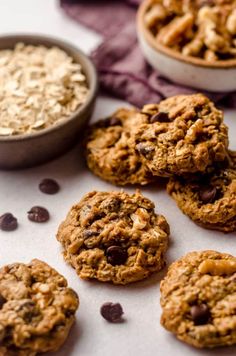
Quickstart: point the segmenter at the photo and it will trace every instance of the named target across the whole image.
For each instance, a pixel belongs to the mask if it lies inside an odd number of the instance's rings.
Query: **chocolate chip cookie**
[[[167,186],[167,190],[177,203],[180,209],[194,221],[205,228],[219,230],[225,232],[231,232],[236,231],[236,152],[229,152],[229,162],[227,168],[218,169],[212,173],[191,181],[177,178],[171,178]]]
[[[44,262],[34,259],[29,264],[17,263],[5,266],[0,269],[0,356],[33,356],[39,353],[50,351],[56,351],[64,342],[75,319],[75,313],[79,304],[78,296],[72,289],[68,288],[66,279],[56,271]]]
[[[201,94],[195,94],[193,95],[182,95],[171,97],[156,104],[144,106],[142,112],[149,116],[149,122],[138,126],[133,137],[133,144],[136,151],[140,156],[144,165],[156,176],[167,176],[177,175],[181,176],[191,174],[198,172],[204,172],[216,162],[223,161],[227,155],[228,139],[228,133],[227,128],[223,122],[223,113],[214,106],[214,105],[208,98]]]
[[[86,158],[89,169],[96,175],[105,180],[117,185],[138,184],[144,185],[154,180],[152,175],[147,168],[142,165],[139,156],[130,145],[130,139],[131,133],[134,128],[147,120],[147,116],[142,114],[137,109],[120,109],[114,113],[111,117],[100,121],[90,127],[87,134],[86,144]]]
[[[213,251],[199,251],[197,252],[191,252],[171,265],[165,278],[161,283],[161,305],[163,310],[161,318],[161,324],[169,331],[175,334],[180,340],[199,348],[231,345],[236,344],[236,282],[236,257],[226,254]]]
[[[134,194],[130,195],[123,192],[94,192],[89,193],[77,204],[73,206],[68,214],[66,219],[60,226],[57,234],[57,238],[62,244],[64,251],[64,257],[76,270],[77,274],[84,279],[97,279],[104,282],[112,282],[115,284],[125,284],[137,281],[145,278],[154,272],[161,270],[165,266],[164,255],[168,246],[169,226],[164,217],[154,212],[154,205],[150,200],[146,198],[138,191]]]

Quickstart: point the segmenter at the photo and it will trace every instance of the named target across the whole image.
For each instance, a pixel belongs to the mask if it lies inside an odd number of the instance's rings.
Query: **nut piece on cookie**
[[[180,95],[168,98],[155,105],[146,105],[142,110],[143,113],[149,114],[149,122],[139,125],[132,136],[132,143],[143,164],[156,176],[162,176],[166,177],[174,175],[182,176],[199,172],[204,172],[216,162],[220,162],[224,160],[227,154],[228,140],[228,131],[226,126],[223,122],[223,113],[215,107],[213,103],[205,96],[201,94],[195,94],[193,95]]]
[[[231,151],[229,154],[228,166],[225,168],[217,168],[214,172],[191,181],[174,177],[170,178],[167,188],[168,193],[173,197],[180,209],[196,223],[206,228],[226,232],[231,232],[236,231],[236,153]]]
[[[167,275],[161,283],[161,303],[162,309],[161,324],[169,331],[175,334],[180,340],[199,348],[208,347],[226,346],[236,344],[236,313],[235,309],[236,301],[236,258],[231,255],[208,250],[210,251],[205,251],[191,252],[174,263],[169,267]],[[202,269],[203,264],[207,261],[207,265]]]
[[[146,198],[138,191],[131,195],[124,192],[94,192],[89,193],[77,204],[73,206],[68,214],[66,219],[60,226],[57,234],[57,238],[62,244],[64,251],[64,257],[75,269],[78,275],[84,279],[96,279],[103,282],[111,282],[115,284],[126,284],[144,279],[154,272],[160,271],[165,265],[164,255],[167,249],[169,233],[169,225],[164,217],[154,212],[154,205],[150,200]]]
[[[75,313],[79,305],[79,300],[77,295],[72,289],[67,287],[67,280],[55,270],[45,263],[39,260],[34,259],[29,264],[17,263],[5,266],[0,269],[0,356],[32,356],[45,352],[58,350],[65,340],[75,319]]]
[[[88,168],[96,175],[105,180],[117,185],[138,184],[145,185],[155,180],[147,168],[142,166],[139,156],[130,145],[130,138],[132,130],[137,126],[147,121],[147,116],[134,109],[118,109],[113,115],[106,119],[99,121],[90,127],[88,131],[85,144],[86,148],[85,152]]]

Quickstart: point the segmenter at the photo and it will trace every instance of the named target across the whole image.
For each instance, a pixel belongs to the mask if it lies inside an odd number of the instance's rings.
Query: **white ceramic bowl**
[[[236,60],[219,61],[214,63],[209,63],[203,59],[183,55],[157,42],[145,25],[144,20],[144,16],[151,4],[151,0],[144,0],[139,8],[137,16],[137,32],[141,48],[145,57],[151,66],[156,69],[162,74],[174,82],[187,86],[200,89],[217,92],[227,92],[236,90]]]

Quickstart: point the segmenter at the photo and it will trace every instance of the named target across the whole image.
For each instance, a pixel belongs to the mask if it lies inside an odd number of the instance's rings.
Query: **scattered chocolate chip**
[[[145,156],[146,156],[152,152],[154,151],[154,147],[144,145],[143,143],[140,143],[136,145],[136,147],[140,154],[144,155]]]
[[[12,231],[16,229],[18,225],[17,220],[11,213],[6,213],[1,216],[0,217],[0,229],[4,231]]]
[[[41,223],[45,222],[49,220],[49,214],[48,210],[42,207],[38,206],[33,206],[28,212],[28,218],[29,220],[34,222]]]
[[[0,308],[1,310],[4,304],[5,304],[7,300],[0,294]]]
[[[43,179],[39,184],[39,187],[40,191],[46,194],[56,194],[59,190],[60,189],[59,185],[56,181],[52,179],[46,178],[47,179]]]
[[[108,321],[114,323],[121,322],[124,320],[122,319],[123,311],[122,307],[119,303],[115,303],[107,302],[102,305],[100,309],[100,312],[104,319],[105,319]]]
[[[213,203],[215,201],[217,190],[215,187],[209,186],[204,186],[200,188],[199,195],[200,199],[204,204]]]
[[[157,114],[153,115],[150,119],[150,123],[161,122],[159,123],[166,122],[170,122],[169,116],[167,112],[158,112]]]
[[[195,305],[191,307],[190,313],[195,325],[202,325],[207,324],[211,315],[208,307],[206,304],[203,304],[199,305]]]
[[[114,266],[117,265],[121,265],[125,263],[128,257],[128,255],[127,251],[123,248],[119,246],[113,245],[115,246],[111,246],[106,250],[107,262]]]

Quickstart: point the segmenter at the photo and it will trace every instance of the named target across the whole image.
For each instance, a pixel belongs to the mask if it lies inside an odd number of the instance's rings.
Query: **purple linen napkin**
[[[143,0],[60,0],[62,9],[72,18],[76,21],[98,32],[104,36],[104,41],[91,55],[99,74],[101,88],[109,94],[127,101],[132,104],[140,107],[148,102],[158,102],[164,98],[174,95],[194,93],[200,91],[175,84],[150,67],[145,60],[142,54],[137,41],[135,25],[135,17],[137,6]],[[236,92],[230,93],[215,93],[205,92],[210,98],[219,104],[230,107],[236,108]]]

